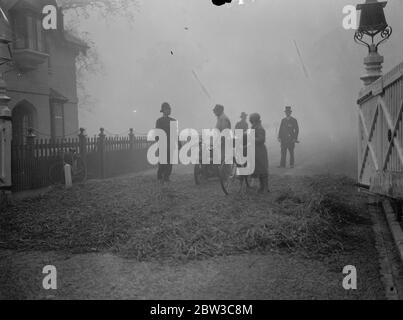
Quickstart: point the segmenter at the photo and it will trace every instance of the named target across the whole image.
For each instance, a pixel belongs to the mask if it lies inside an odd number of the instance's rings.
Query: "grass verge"
[[[65,250],[77,253],[109,251],[140,260],[161,259],[188,260],[259,251],[278,250],[296,251],[308,255],[327,255],[331,253],[343,252],[368,242],[367,226],[371,223],[365,209],[365,198],[357,192],[351,179],[341,176],[326,175],[310,177],[271,177],[271,194],[263,197],[253,194],[225,197],[220,191],[218,183],[214,181],[196,188],[190,176],[177,176],[169,186],[161,187],[154,182],[153,177],[145,176],[89,182],[69,190],[57,189],[41,197],[15,202],[0,214],[0,247],[4,249],[31,250]]]

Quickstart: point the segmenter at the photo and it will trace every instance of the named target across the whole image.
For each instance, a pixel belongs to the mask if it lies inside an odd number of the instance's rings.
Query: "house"
[[[58,30],[44,30],[42,26],[43,15],[42,10],[45,5],[52,4],[56,6],[56,1],[48,0],[1,0],[0,5],[6,13],[9,19],[13,35],[12,51],[14,64],[3,68],[3,75],[7,85],[7,91],[11,100],[8,107],[12,110],[13,130],[13,143],[24,143],[28,128],[33,128],[36,136],[40,138],[63,138],[78,131],[79,127],[76,70],[76,59],[80,53],[85,53],[88,47],[84,42],[72,35],[64,29],[63,15],[60,8],[58,8]]]

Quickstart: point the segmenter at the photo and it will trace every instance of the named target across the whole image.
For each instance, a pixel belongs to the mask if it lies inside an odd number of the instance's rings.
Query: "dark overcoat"
[[[281,124],[278,137],[280,140],[282,144],[286,144],[295,143],[298,139],[299,133],[299,129],[298,122],[295,118],[291,117],[288,119],[289,118],[284,118],[281,123]]]
[[[261,124],[257,124],[257,125],[251,127],[255,130],[255,167],[254,176],[265,175],[269,174],[268,173],[268,154],[267,149],[265,144],[266,140],[266,132],[264,128],[263,128]]]

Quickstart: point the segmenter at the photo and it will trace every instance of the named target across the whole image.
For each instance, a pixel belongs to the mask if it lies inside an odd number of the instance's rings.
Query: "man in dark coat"
[[[268,154],[267,149],[265,144],[266,140],[266,133],[265,129],[261,126],[261,118],[259,114],[255,113],[250,115],[251,129],[255,130],[255,170],[253,176],[259,178],[260,186],[258,192],[261,193],[269,192],[268,181],[269,174],[268,171]]]
[[[218,104],[214,107],[213,112],[217,118],[216,128],[221,134],[224,130],[231,129],[231,122],[224,112],[224,106],[219,104]],[[226,141],[225,137],[221,137],[221,160],[224,161],[225,159],[225,147]]]
[[[287,150],[290,154],[290,167],[294,168],[295,163],[295,159],[294,154],[295,144],[298,143],[299,128],[297,120],[291,116],[292,110],[290,106],[287,106],[285,110],[286,117],[282,120],[279,131],[278,139],[281,144],[281,159],[280,168],[285,168],[286,164]]]
[[[231,129],[231,122],[224,112],[224,106],[222,105],[217,104],[214,108],[213,111],[217,118],[216,129],[217,129],[221,132],[225,130],[226,129]]]
[[[241,121],[238,122],[235,127],[236,130],[243,130],[245,133],[249,128],[247,121],[247,114],[244,112],[242,112],[241,115]]]
[[[160,182],[169,182],[172,171],[172,165],[171,163],[173,159],[171,159],[170,140],[170,128],[171,122],[176,122],[176,119],[170,117],[171,113],[171,106],[166,102],[162,104],[160,112],[164,115],[156,121],[156,128],[162,130],[166,133],[167,139],[167,164],[163,164],[159,163],[157,177]],[[177,125],[176,123],[172,123],[172,125]]]

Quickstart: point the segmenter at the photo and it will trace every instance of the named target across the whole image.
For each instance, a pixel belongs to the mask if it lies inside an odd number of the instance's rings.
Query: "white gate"
[[[358,180],[360,184],[369,186],[371,191],[397,198],[403,198],[403,126],[402,122],[403,106],[403,62],[388,73],[361,91],[359,97],[358,103],[359,125],[358,156]]]

